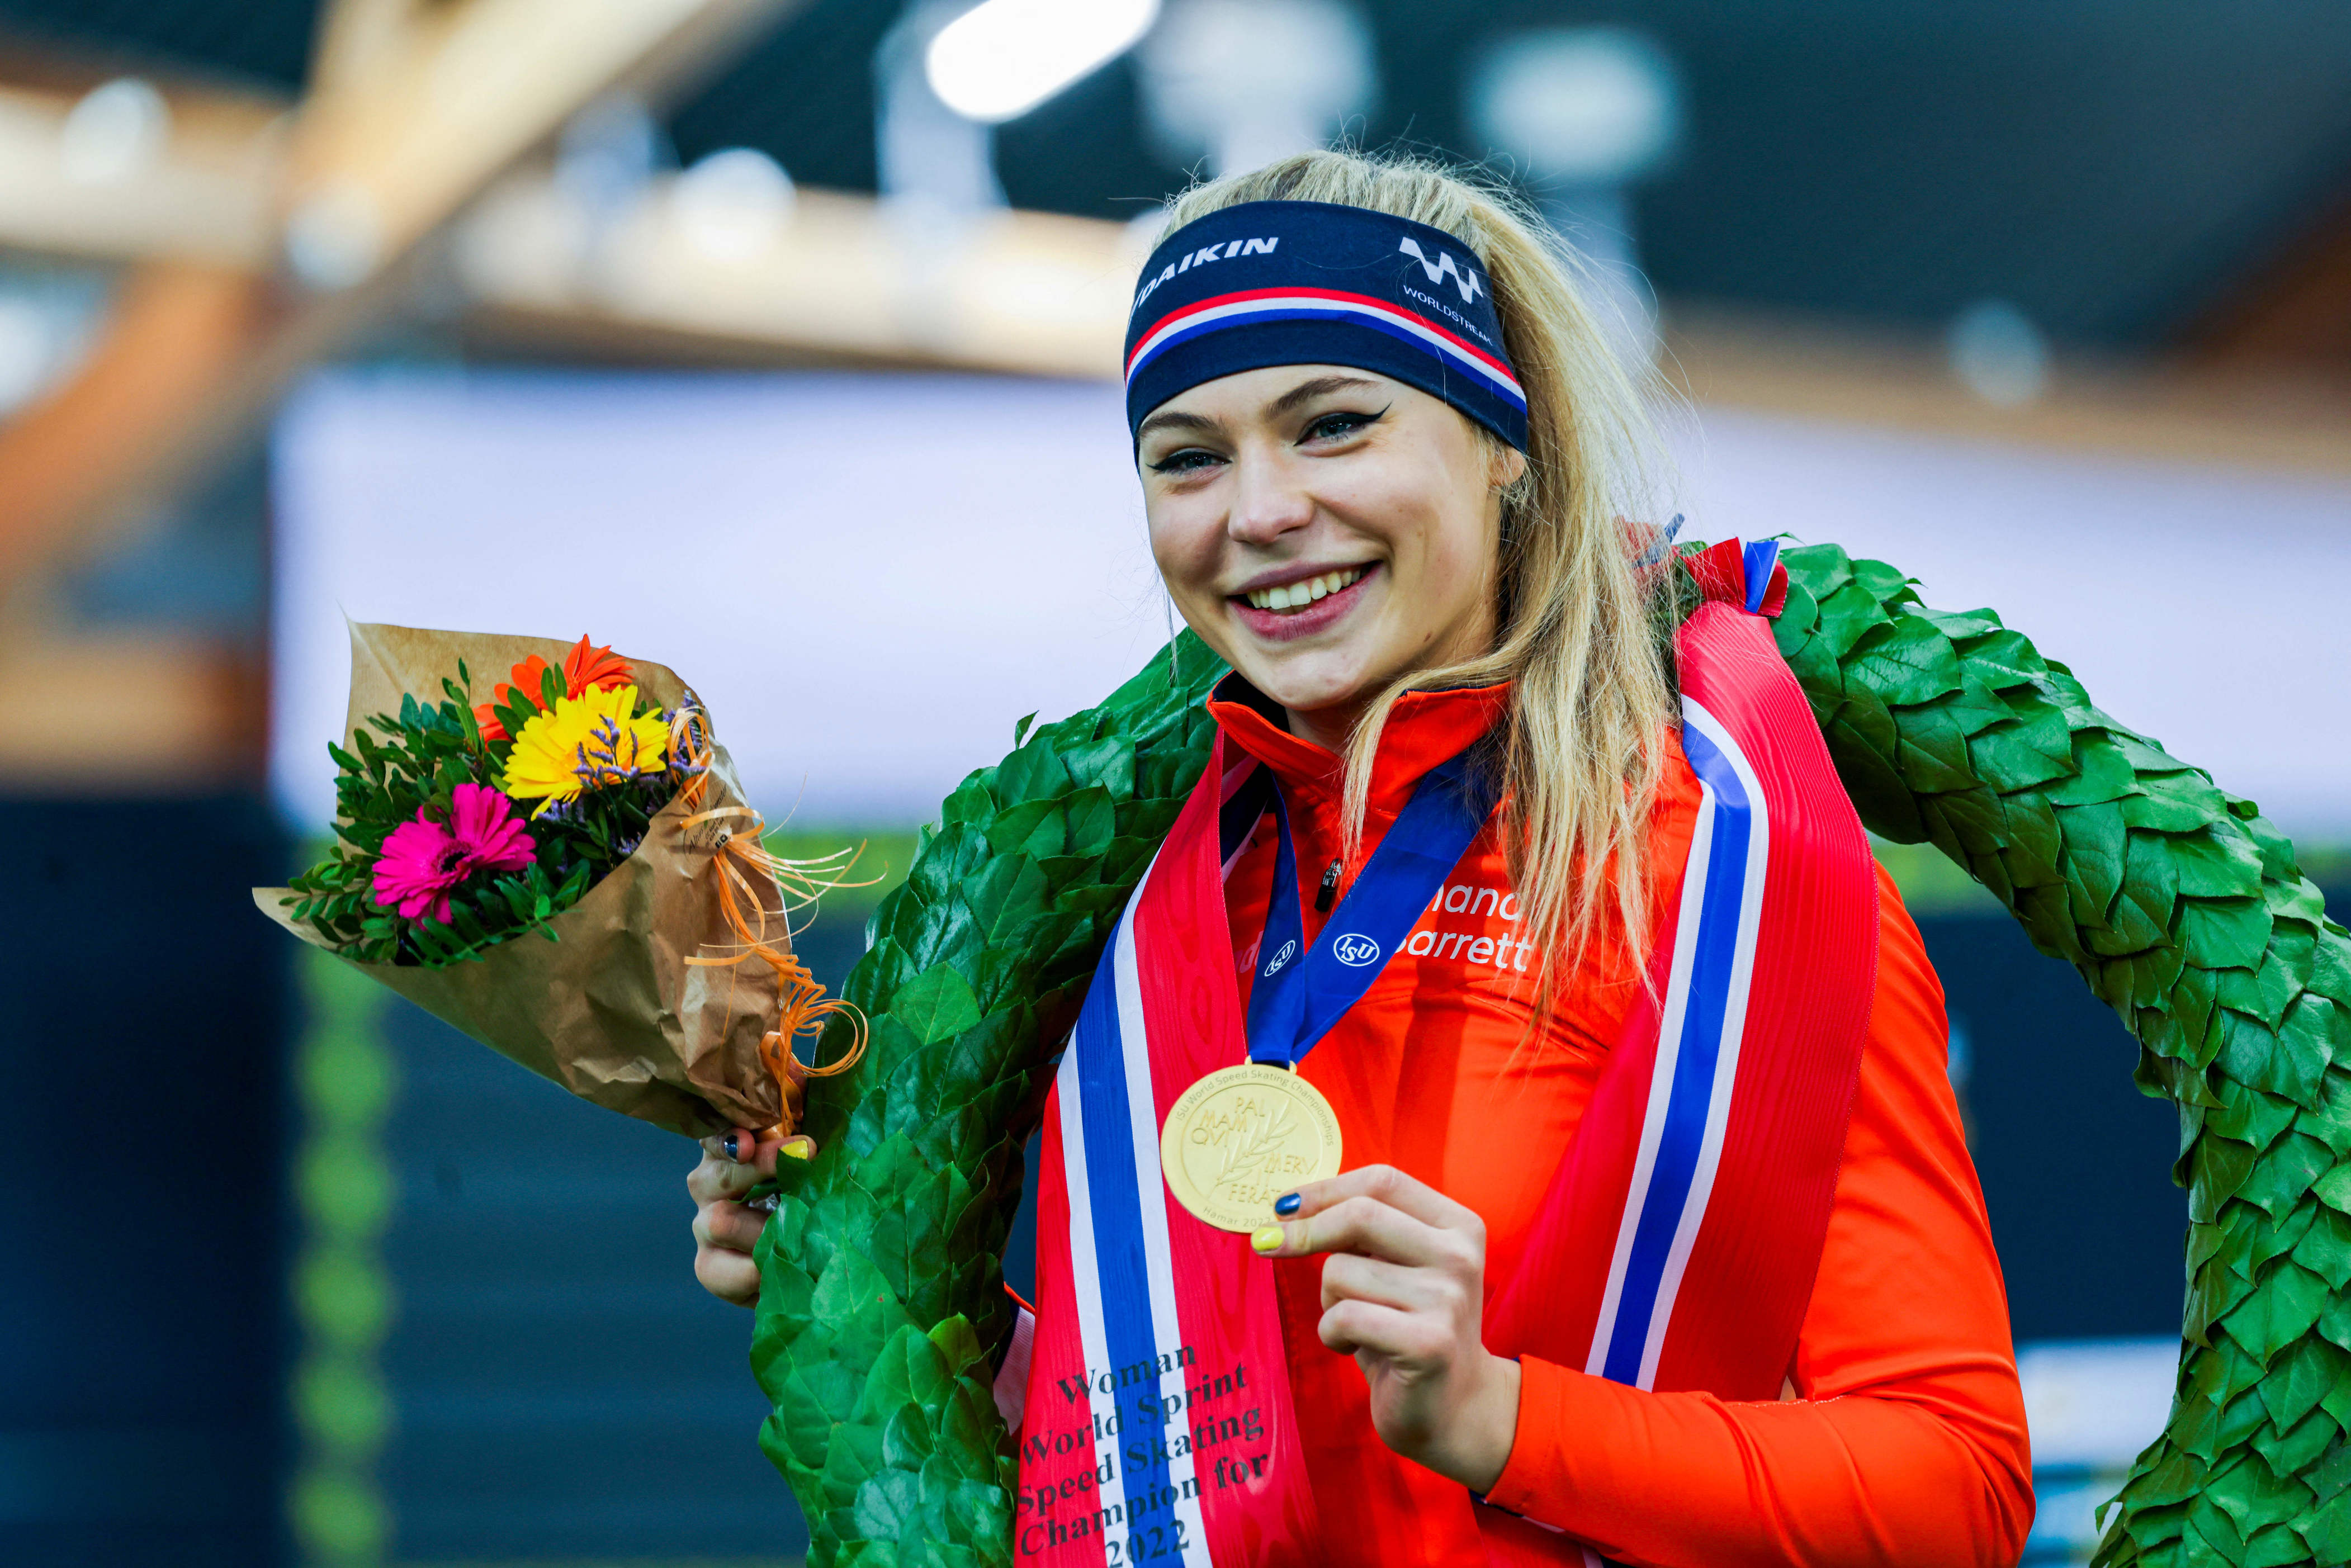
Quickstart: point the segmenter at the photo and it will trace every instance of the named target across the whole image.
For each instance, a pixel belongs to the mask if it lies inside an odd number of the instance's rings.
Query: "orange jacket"
[[[1994,1565],[2014,1563],[2032,1517],[2029,1455],[2001,1279],[1946,1067],[1947,1030],[1939,986],[1894,887],[1882,874],[1879,970],[1855,1103],[1817,1280],[1781,1403],[1730,1403],[1699,1393],[1647,1393],[1526,1357],[1515,1446],[1489,1499],[1629,1564],[1678,1568]],[[1541,1039],[1527,1040],[1535,968],[1490,825],[1369,992],[1315,1048],[1301,1070],[1330,1099],[1342,1124],[1347,1166],[1390,1163],[1478,1211],[1488,1227],[1488,1291],[1508,1278],[1639,980],[1619,925],[1603,917]],[[1361,1373],[1319,1343],[1320,1260],[1275,1262],[1301,1437],[1332,1563],[1482,1568],[1486,1561],[1466,1491],[1384,1448],[1372,1429]],[[1276,770],[1289,808],[1308,933],[1319,929],[1313,894],[1340,845],[1338,759],[1242,702],[1211,703],[1228,740]],[[1378,842],[1423,772],[1464,747],[1495,720],[1507,689],[1408,695],[1383,736],[1363,842],[1342,889]],[[1694,829],[1699,788],[1675,749],[1645,846],[1652,909],[1676,889]],[[1238,969],[1247,988],[1273,870],[1273,831],[1268,819],[1233,865],[1227,888]]]

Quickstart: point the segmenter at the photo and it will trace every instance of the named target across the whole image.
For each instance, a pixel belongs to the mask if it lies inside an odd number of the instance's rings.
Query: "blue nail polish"
[[[1301,1200],[1299,1194],[1291,1193],[1278,1198],[1273,1205],[1273,1210],[1279,1216],[1287,1217],[1295,1213],[1301,1206]]]
[[[731,1133],[724,1138],[722,1146],[726,1156],[730,1161],[739,1162],[738,1141],[737,1134]]]

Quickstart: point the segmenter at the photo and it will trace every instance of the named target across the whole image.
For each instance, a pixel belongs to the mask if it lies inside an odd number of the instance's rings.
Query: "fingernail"
[[[1276,1199],[1272,1207],[1274,1212],[1280,1216],[1286,1217],[1295,1214],[1301,1206],[1301,1198],[1298,1193],[1290,1193]]]
[[[813,1138],[804,1134],[786,1139],[779,1146],[778,1154],[804,1161],[811,1159],[817,1148]]]
[[[737,1135],[730,1133],[724,1138],[722,1146],[726,1156],[730,1161],[740,1161]]]
[[[1250,1243],[1254,1250],[1261,1255],[1270,1254],[1280,1249],[1286,1239],[1285,1228],[1279,1225],[1270,1225],[1259,1228],[1251,1234]]]

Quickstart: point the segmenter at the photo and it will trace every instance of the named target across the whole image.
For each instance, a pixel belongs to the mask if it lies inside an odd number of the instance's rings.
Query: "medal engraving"
[[[1250,1063],[1213,1071],[1195,1082],[1175,1103],[1162,1129],[1162,1166],[1168,1187],[1187,1210],[1212,1226],[1244,1234],[1270,1222],[1272,1201],[1305,1184],[1335,1176],[1340,1169],[1341,1134],[1334,1113],[1322,1093],[1297,1073],[1279,1067]]]

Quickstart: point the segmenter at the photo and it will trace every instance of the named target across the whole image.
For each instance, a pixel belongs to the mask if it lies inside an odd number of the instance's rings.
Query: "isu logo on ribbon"
[[[1351,967],[1359,967],[1377,963],[1383,953],[1380,944],[1367,936],[1356,934],[1344,934],[1335,939],[1332,948],[1333,955],[1341,962]]]
[[[1298,954],[1298,944],[1293,940],[1284,944],[1267,965],[1262,973],[1267,977],[1270,977],[1281,969]]]

